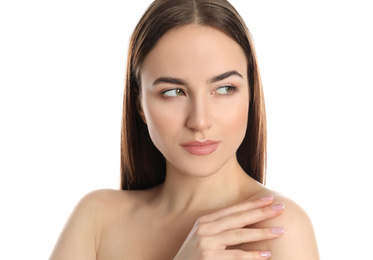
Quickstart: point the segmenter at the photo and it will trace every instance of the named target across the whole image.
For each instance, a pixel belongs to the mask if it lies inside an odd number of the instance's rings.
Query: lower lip
[[[214,144],[198,146],[182,146],[185,150],[191,154],[196,155],[207,155],[212,153],[218,148],[219,144],[220,143],[214,143]]]

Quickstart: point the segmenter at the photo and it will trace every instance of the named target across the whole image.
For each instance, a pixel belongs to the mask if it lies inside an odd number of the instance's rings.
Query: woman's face
[[[143,66],[140,72],[141,78],[141,89],[139,113],[147,124],[151,138],[155,145],[165,157],[168,170],[173,169],[185,174],[196,176],[208,176],[215,173],[230,164],[236,162],[235,154],[245,135],[247,126],[249,103],[249,89],[247,75],[247,59],[241,47],[232,39],[222,32],[211,27],[201,26],[192,24],[172,30],[165,34],[144,60]]]

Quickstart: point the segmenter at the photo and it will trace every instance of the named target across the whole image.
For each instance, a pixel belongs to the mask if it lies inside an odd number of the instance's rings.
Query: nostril
[[[201,131],[207,129],[211,127],[211,120],[205,117],[191,117],[188,119],[187,126],[188,128],[193,129],[197,131]]]

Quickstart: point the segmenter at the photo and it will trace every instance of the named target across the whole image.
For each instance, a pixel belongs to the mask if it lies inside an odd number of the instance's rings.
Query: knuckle
[[[237,237],[241,237],[245,234],[243,234],[243,230],[242,229],[238,229],[234,231],[234,236]]]
[[[268,237],[272,237],[272,234],[268,228],[263,228],[265,229],[261,229],[261,233],[262,237],[267,238]]]
[[[242,216],[243,212],[242,211],[238,211],[234,213],[233,212],[233,217],[240,218]]]
[[[207,231],[207,229],[206,224],[198,224],[195,229],[195,232],[197,236],[202,237],[206,235]]]
[[[236,212],[238,211],[242,211],[242,209],[246,208],[251,207],[251,205],[247,203],[244,204],[238,203],[230,207],[231,210]]]
[[[201,224],[205,223],[209,221],[209,216],[202,216],[198,218],[196,222],[196,224]]]
[[[246,222],[248,216],[248,212],[243,211],[240,211],[233,213],[232,216],[235,222],[236,220],[238,223],[242,223]]]
[[[268,207],[265,207],[260,209],[261,214],[265,215],[266,216],[270,214],[268,213],[271,213]]]

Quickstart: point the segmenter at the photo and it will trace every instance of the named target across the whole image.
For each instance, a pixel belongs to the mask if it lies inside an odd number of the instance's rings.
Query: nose
[[[194,131],[203,131],[209,129],[212,125],[212,120],[209,107],[208,101],[206,98],[200,97],[192,100],[190,100],[187,122],[186,124],[188,128]]]

